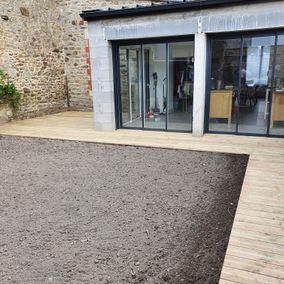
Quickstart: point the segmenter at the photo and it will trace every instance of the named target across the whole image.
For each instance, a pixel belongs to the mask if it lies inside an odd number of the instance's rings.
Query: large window
[[[284,34],[278,36],[275,63],[275,68],[273,86],[273,90],[271,103],[272,103],[271,107],[270,124],[270,133],[274,135],[284,135]]]
[[[284,73],[280,71],[284,65],[284,40],[283,36],[273,33],[266,35],[238,36],[218,38],[212,39],[211,44],[212,48],[211,59],[211,71],[209,96],[210,100],[208,126],[209,132],[216,132],[235,133],[269,135],[267,134],[283,135],[284,109]]]
[[[193,96],[194,58],[194,45],[193,41],[183,41],[181,42],[170,42],[146,44],[142,43],[135,45],[119,45],[118,49],[119,65],[119,78],[120,80],[118,96],[118,105],[120,116],[120,123],[119,127],[130,128],[167,130],[180,131],[191,131]]]
[[[120,49],[120,71],[121,93],[121,109],[122,117],[121,117],[123,125],[131,127],[142,127],[141,117],[142,109],[141,110],[142,102],[142,92],[140,84],[141,77],[140,75],[141,55],[140,46],[122,46]]]
[[[193,92],[194,70],[194,56],[193,58],[194,50],[194,45],[193,41],[189,42],[171,43],[169,45],[169,85],[168,108],[168,129],[177,130],[186,130],[190,131],[192,127],[191,125],[192,123]]]
[[[263,134],[267,134],[268,124],[268,109],[269,105],[268,98],[271,93],[271,81],[272,71],[274,52],[275,36],[264,36],[260,37],[243,37],[243,46],[242,63],[240,77],[241,82],[240,85],[238,104],[239,117],[238,126],[238,132],[242,133]]]
[[[212,48],[212,63],[211,80],[210,103],[210,111],[209,115],[210,121],[209,126],[209,130],[227,132],[234,132],[236,128],[236,120],[237,120],[235,108],[236,108],[236,103],[235,92],[238,88],[239,84],[239,77],[240,61],[241,43],[241,39],[219,39],[213,41]]]
[[[167,48],[165,43],[161,44],[151,44],[143,45],[144,63],[144,83],[145,97],[144,120],[144,124],[145,128],[154,129],[159,129],[164,130],[166,127],[166,116],[167,106],[166,102],[167,96]]]

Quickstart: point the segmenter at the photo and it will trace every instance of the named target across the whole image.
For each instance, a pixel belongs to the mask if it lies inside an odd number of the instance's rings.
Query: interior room
[[[270,133],[276,135],[283,135],[284,131],[284,77],[284,60],[283,35],[279,35],[273,33],[265,35],[250,35],[212,38],[211,76],[210,84],[209,132],[222,132],[266,135]]]

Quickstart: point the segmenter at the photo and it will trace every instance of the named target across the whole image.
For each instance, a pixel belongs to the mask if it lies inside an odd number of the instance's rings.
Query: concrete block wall
[[[92,69],[93,100],[94,102],[94,125],[96,130],[101,131],[110,131],[115,130],[115,120],[114,97],[113,81],[112,52],[111,44],[107,41],[104,40],[104,31],[102,25],[90,25],[89,28],[90,57]],[[96,49],[91,48],[96,45]]]

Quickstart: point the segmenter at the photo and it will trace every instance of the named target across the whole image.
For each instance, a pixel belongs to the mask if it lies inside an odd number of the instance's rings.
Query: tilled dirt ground
[[[118,146],[102,145],[76,142],[0,137],[0,283],[136,283],[217,283],[219,278],[244,175],[247,162],[247,156]]]

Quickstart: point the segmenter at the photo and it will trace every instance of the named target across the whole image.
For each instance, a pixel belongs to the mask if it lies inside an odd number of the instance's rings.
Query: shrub
[[[13,82],[10,81],[7,75],[4,71],[0,69],[0,104],[6,103],[9,104],[14,114],[17,111],[20,105],[21,96],[20,92],[18,92]]]

